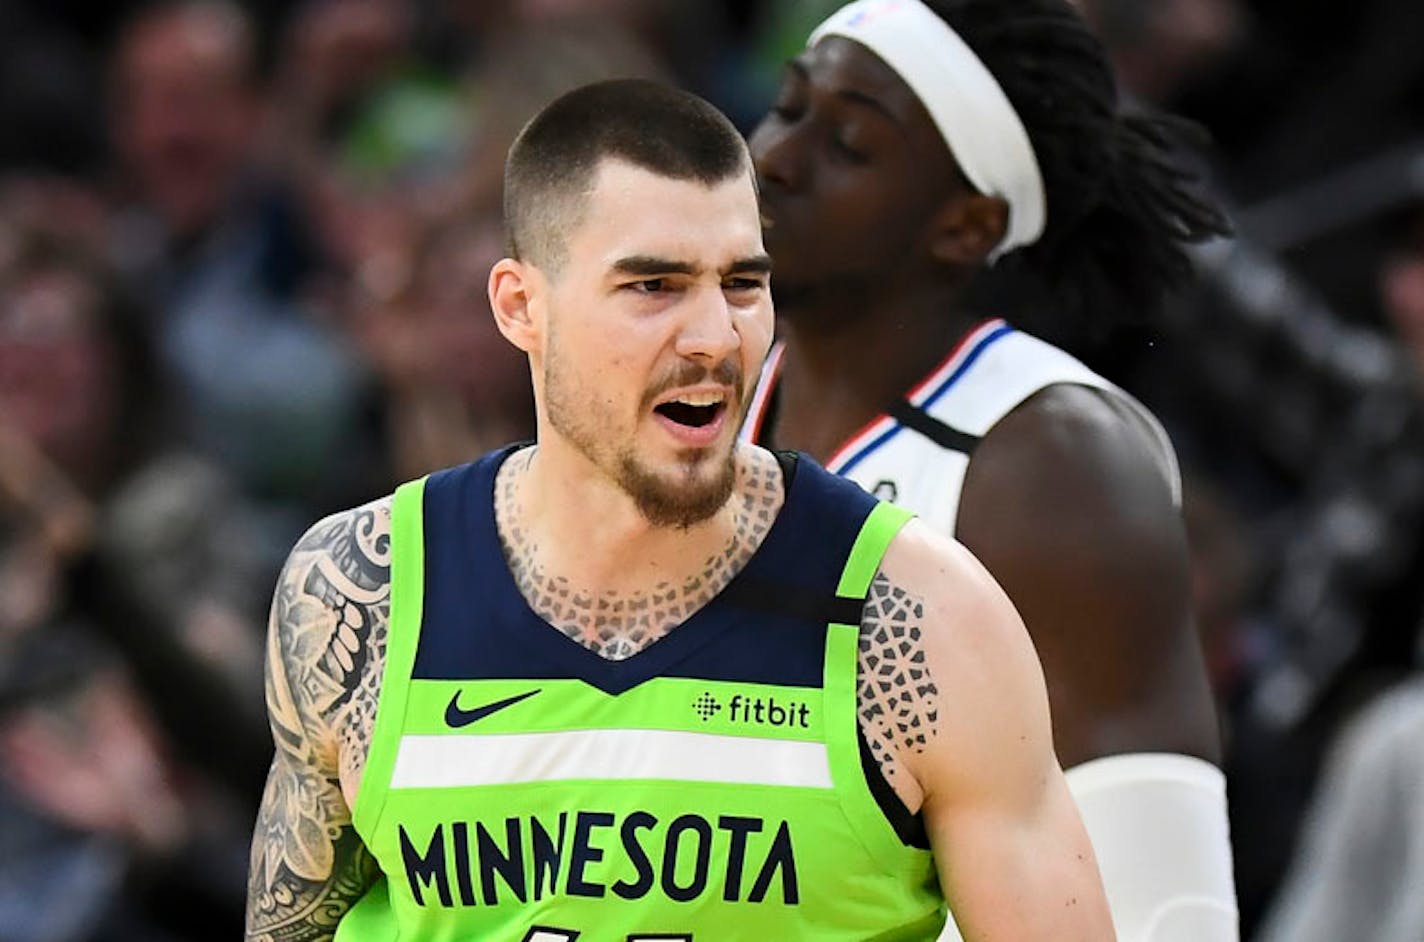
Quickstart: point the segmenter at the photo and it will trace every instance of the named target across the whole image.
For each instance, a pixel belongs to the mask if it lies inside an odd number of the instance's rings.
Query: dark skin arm
[[[1220,745],[1215,713],[1191,610],[1188,557],[1183,527],[1155,446],[1141,420],[1123,404],[1087,387],[1058,385],[1038,393],[1005,417],[979,444],[966,477],[956,535],[1000,582],[1027,624],[1046,675],[1057,754],[1065,769],[1099,757],[1130,752],[1174,752],[1219,762]]]

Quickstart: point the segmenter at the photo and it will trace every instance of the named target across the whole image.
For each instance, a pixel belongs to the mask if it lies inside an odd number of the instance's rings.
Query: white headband
[[[843,36],[867,47],[895,71],[923,103],[965,175],[980,192],[1005,199],[1010,209],[1005,237],[990,255],[992,260],[1013,249],[1033,243],[1042,234],[1046,219],[1046,202],[1040,170],[1026,130],[998,83],[970,48],[939,16],[918,0],[857,0],[834,13],[811,33],[808,47],[831,35]]]

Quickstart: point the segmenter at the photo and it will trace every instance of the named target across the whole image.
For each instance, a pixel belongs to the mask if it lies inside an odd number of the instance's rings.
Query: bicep
[[[910,760],[917,780],[924,790],[924,820],[946,892],[965,938],[1100,939],[1110,936],[1110,923],[1092,849],[1055,758],[1044,681],[1031,644],[1013,607],[982,567],[959,549],[960,558],[935,575],[924,604],[924,662],[941,687],[955,694],[935,716],[934,731],[923,754]]]
[[[1027,800],[967,802],[956,805],[932,799],[925,806],[926,823],[944,891],[960,931],[967,942],[983,939],[1048,940],[1100,940],[1111,937],[1111,923],[1092,849],[1062,776],[1056,767],[1041,774],[1039,786]]]

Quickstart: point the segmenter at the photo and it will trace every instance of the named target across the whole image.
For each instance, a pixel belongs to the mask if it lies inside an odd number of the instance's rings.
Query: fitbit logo
[[[709,720],[721,710],[721,705],[709,692],[705,692],[692,703],[694,712],[705,722]]]
[[[739,694],[733,696],[727,704],[729,720],[733,722],[781,727],[791,727],[808,728],[809,706],[802,702],[790,701],[783,703],[772,697],[761,697],[747,698]]]
[[[719,701],[709,692],[705,692],[692,702],[693,711],[706,723],[723,711],[727,711],[726,722],[754,725],[809,729],[809,704],[799,701],[783,701],[773,697],[733,695],[725,704]]]

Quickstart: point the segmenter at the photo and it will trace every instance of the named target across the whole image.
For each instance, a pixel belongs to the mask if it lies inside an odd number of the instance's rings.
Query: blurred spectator
[[[1424,681],[1416,680],[1380,697],[1341,731],[1303,832],[1300,852],[1257,942],[1417,942],[1424,934],[1424,836]]]
[[[508,441],[532,437],[532,397],[527,362],[495,331],[485,295],[489,268],[502,254],[502,235],[497,217],[489,217],[435,227],[422,234],[409,259],[409,282],[394,292],[360,293],[353,300],[352,329],[384,384],[388,447],[396,478],[407,479],[469,459]]]
[[[309,59],[334,73],[324,77],[288,64],[281,74],[297,77],[293,93],[279,96],[290,112],[274,126],[299,130],[283,144],[290,166],[315,189],[307,192],[352,279],[331,297],[335,320],[345,324],[383,384],[387,450],[397,480],[470,459],[499,443],[532,436],[532,395],[526,360],[498,334],[488,310],[486,287],[489,268],[503,253],[500,191],[505,151],[521,127],[545,102],[578,85],[611,77],[664,75],[662,67],[629,27],[616,20],[589,21],[581,8],[564,18],[546,10],[523,29],[505,23],[499,42],[485,45],[486,55],[446,89],[464,116],[446,128],[449,138],[382,148],[385,161],[353,160],[350,129],[365,126],[357,138],[401,141],[397,111],[372,109],[371,100],[392,100],[413,69],[397,65],[411,56],[409,27],[383,0],[363,0],[352,22],[341,21],[345,6],[319,2],[303,9],[294,24],[298,37],[289,48],[338,46],[367,49],[368,69],[333,68],[348,57],[329,50]],[[344,101],[338,110],[366,116],[343,132],[338,117],[322,111]]]
[[[1424,907],[1417,890],[1424,873],[1424,727],[1424,685],[1416,676],[1373,700],[1339,730],[1285,881],[1260,937],[1263,942],[1304,942],[1347,937],[1365,942],[1391,942],[1424,938]],[[1424,422],[1416,420],[1424,399],[1418,396],[1424,376],[1424,219],[1417,209],[1405,213],[1401,235],[1377,272],[1382,309],[1414,371],[1410,385],[1416,393],[1413,423],[1396,440],[1382,466],[1396,487],[1375,497],[1370,506],[1389,520],[1367,527],[1377,543],[1402,526],[1412,537],[1405,588],[1386,606],[1377,602],[1369,608],[1378,616],[1381,608],[1395,609],[1395,621],[1418,625],[1424,596],[1424,547],[1418,535],[1424,482]],[[1373,652],[1374,686],[1401,670],[1424,637],[1413,631],[1395,631],[1386,636],[1386,653]],[[1400,492],[1414,500],[1400,504]]]
[[[374,449],[362,446],[363,370],[335,328],[317,322],[304,306],[304,294],[320,263],[293,202],[257,167],[258,133],[264,103],[256,85],[252,26],[238,7],[216,0],[183,0],[146,9],[124,25],[114,51],[112,131],[128,198],[115,226],[114,249],[127,278],[158,317],[153,328],[163,360],[175,378],[185,429],[204,452],[216,458],[266,510],[262,546],[273,570],[291,541],[318,512],[370,495]]]
[[[0,817],[0,939],[85,939],[101,923],[114,938],[161,939],[155,925],[193,917],[195,906],[219,921],[237,911],[246,823],[267,751],[261,713],[259,636],[251,604],[259,593],[237,502],[223,489],[218,472],[167,448],[142,334],[93,251],[105,227],[95,201],[69,186],[29,182],[0,190],[0,428]],[[143,904],[151,896],[180,898],[157,915]]]

